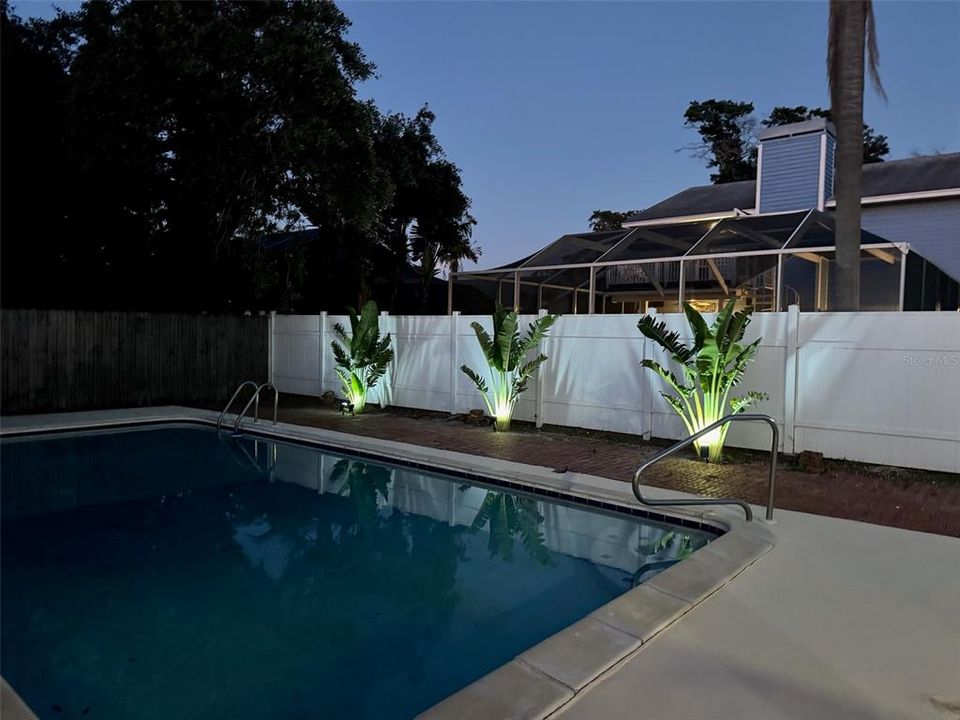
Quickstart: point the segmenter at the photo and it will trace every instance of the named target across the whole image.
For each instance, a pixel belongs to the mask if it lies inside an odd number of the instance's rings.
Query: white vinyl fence
[[[770,397],[754,409],[773,416],[780,426],[783,452],[817,451],[834,458],[960,473],[960,313],[902,312],[801,314],[793,307],[787,313],[756,313],[748,330],[747,340],[763,337],[759,352],[740,389],[765,391]],[[635,315],[566,315],[557,320],[542,348],[549,359],[517,406],[516,419],[671,439],[685,436],[683,425],[660,396],[663,381],[638,365],[643,357],[667,361],[658,346],[640,336]],[[470,324],[476,320],[490,331],[490,316],[391,316],[384,313],[380,319],[381,332],[391,332],[396,358],[371,401],[384,404],[457,413],[484,407],[482,398],[459,368],[465,363],[483,374],[486,366]],[[341,395],[330,346],[336,321],[349,325],[344,317],[325,315],[275,315],[273,319],[271,379],[281,392],[316,396],[329,389]],[[729,445],[761,449],[769,447],[769,429],[764,425],[743,423],[730,427]],[[672,329],[688,334],[682,313],[659,316]],[[523,327],[535,316],[524,316]]]

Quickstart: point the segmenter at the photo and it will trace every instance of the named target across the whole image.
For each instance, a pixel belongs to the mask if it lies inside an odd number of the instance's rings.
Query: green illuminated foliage
[[[558,318],[554,315],[545,315],[530,323],[526,337],[520,337],[518,314],[498,305],[493,315],[493,337],[477,322],[471,324],[487,362],[489,371],[489,380],[464,364],[461,369],[475,384],[483,396],[489,412],[495,422],[495,429],[499,431],[509,430],[513,412],[518,398],[526,389],[530,377],[547,358],[542,352],[528,360],[529,353],[536,348]]]
[[[683,380],[655,361],[644,359],[640,364],[658,374],[676,394],[660,393],[680,417],[689,433],[693,434],[728,414],[740,414],[752,405],[768,398],[765,393],[750,391],[739,397],[730,397],[730,391],[742,381],[747,365],[755,358],[761,338],[745,345],[742,341],[753,309],[734,311],[736,301],[732,298],[721,310],[712,324],[708,326],[702,315],[688,303],[684,303],[684,310],[693,335],[693,345],[686,345],[681,341],[679,333],[667,330],[665,323],[650,316],[643,316],[637,324],[641,333],[658,344],[682,370]],[[729,423],[693,444],[701,454],[707,449],[709,462],[720,462]]]
[[[368,391],[377,385],[394,356],[394,351],[390,348],[391,340],[390,333],[380,338],[377,304],[371,300],[364,305],[359,316],[353,308],[348,308],[351,327],[350,336],[339,322],[333,328],[343,345],[335,339],[331,344],[336,364],[335,371],[340,378],[345,396],[353,404],[354,412],[358,414],[363,412]]]

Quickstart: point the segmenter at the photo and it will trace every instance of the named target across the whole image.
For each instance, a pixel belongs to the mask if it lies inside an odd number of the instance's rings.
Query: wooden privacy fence
[[[193,315],[162,313],[2,310],[0,316],[0,354],[2,393],[0,412],[7,414],[169,404],[192,404],[225,401],[238,383],[245,379],[268,380],[268,316]]]

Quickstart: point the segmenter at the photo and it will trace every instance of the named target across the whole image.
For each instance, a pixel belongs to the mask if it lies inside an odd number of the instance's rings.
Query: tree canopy
[[[301,307],[336,310],[379,293],[386,308],[397,293],[399,273],[411,262],[428,262],[423,274],[478,256],[470,234],[474,222],[458,168],[447,159],[433,131],[434,114],[425,107],[414,117],[382,113],[373,102],[358,99],[356,87],[376,70],[358,45],[345,38],[350,22],[332,2],[94,2],[49,21],[22,21],[2,2],[3,305],[232,310]],[[276,237],[310,239],[275,244]],[[309,226],[318,232],[290,235]]]
[[[590,228],[594,232],[620,229],[623,223],[630,217],[641,211],[637,210],[619,211],[607,210],[594,210],[588,220]]]
[[[715,170],[710,176],[712,182],[719,183],[754,179],[756,175],[757,132],[758,126],[769,127],[803,121],[816,117],[830,118],[830,111],[822,108],[808,108],[804,106],[778,106],[773,108],[768,116],[758,121],[753,102],[710,99],[702,101],[691,101],[684,115],[685,127],[696,130],[700,140],[683,148],[691,151],[693,155],[705,161],[707,167]],[[887,137],[878,133],[865,123],[863,129],[863,163],[882,162],[890,150]]]

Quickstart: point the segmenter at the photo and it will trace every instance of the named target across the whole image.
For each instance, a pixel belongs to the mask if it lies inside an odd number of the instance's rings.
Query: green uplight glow
[[[641,364],[661,377],[676,394],[660,394],[682,420],[690,436],[715,423],[728,414],[738,414],[767,397],[764,393],[750,391],[739,397],[730,397],[731,391],[742,379],[750,362],[755,358],[760,338],[746,345],[742,341],[750,320],[751,308],[735,312],[736,300],[731,298],[721,310],[710,326],[690,303],[684,303],[684,309],[693,338],[693,345],[687,345],[681,341],[679,333],[668,330],[666,324],[647,315],[637,325],[642,334],[654,341],[666,351],[673,363],[666,367],[650,359],[641,360]],[[720,462],[729,424],[713,430],[693,443],[700,457],[706,455],[709,462]],[[679,368],[683,373],[676,374],[673,368]]]
[[[471,324],[488,365],[490,381],[466,365],[460,368],[474,383],[482,395],[488,411],[493,418],[495,430],[506,431],[510,428],[512,417],[518,398],[527,388],[530,377],[547,358],[543,353],[530,357],[555,321],[557,316],[547,315],[539,317],[530,324],[527,335],[521,338],[517,313],[497,306],[493,316],[493,335],[488,334],[480,324],[475,322]]]
[[[696,444],[699,454],[702,454],[703,449],[707,449],[709,457],[715,457],[722,450],[724,435],[724,428],[716,428],[701,437]],[[697,431],[709,425],[711,422],[706,422],[694,431]],[[719,417],[715,419],[719,420]]]
[[[330,344],[336,362],[335,371],[341,383],[345,397],[353,406],[354,414],[362,414],[365,408],[368,391],[376,386],[385,373],[394,356],[389,332],[381,338],[379,331],[378,312],[376,302],[368,301],[358,315],[352,308],[348,309],[351,328],[350,335],[339,322],[334,327],[334,332],[338,339]]]

